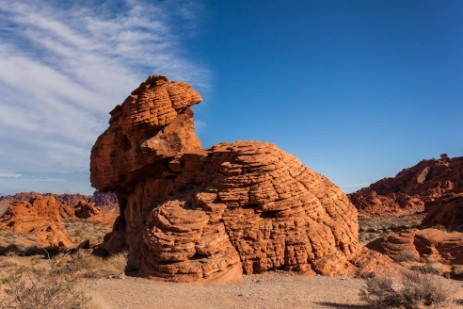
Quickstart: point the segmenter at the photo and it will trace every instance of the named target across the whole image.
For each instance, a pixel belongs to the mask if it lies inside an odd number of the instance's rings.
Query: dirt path
[[[339,277],[335,278],[323,277],[306,277],[288,274],[270,274],[262,275],[246,276],[243,282],[224,285],[198,284],[179,284],[151,281],[143,279],[131,278],[108,280],[110,279],[99,280],[90,282],[89,293],[93,300],[93,305],[97,308],[105,309],[166,308],[259,308],[361,308],[362,303],[358,296],[358,291],[364,284],[364,280]]]

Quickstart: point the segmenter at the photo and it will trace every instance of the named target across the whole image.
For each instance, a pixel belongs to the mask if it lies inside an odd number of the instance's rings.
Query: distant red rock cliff
[[[85,195],[77,193],[75,194],[56,194],[48,193],[26,192],[17,193],[13,195],[0,196],[0,205],[5,205],[5,209],[10,204],[17,201],[29,201],[35,198],[39,195],[46,196],[53,196],[60,205],[60,215],[65,218],[74,216],[74,207],[78,205],[80,201],[85,201],[87,203],[94,203],[97,208],[110,209],[118,209],[118,203],[116,195],[111,192],[105,192],[95,191],[93,196]]]
[[[449,158],[445,153],[438,159],[423,160],[413,167],[404,169],[393,178],[385,178],[348,196],[359,212],[360,217],[381,217],[394,215],[409,214],[425,211],[426,204],[435,202],[444,196],[448,197],[457,194],[463,193],[463,157]]]

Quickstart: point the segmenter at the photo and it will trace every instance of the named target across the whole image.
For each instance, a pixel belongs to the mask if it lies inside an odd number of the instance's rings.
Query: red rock
[[[56,247],[68,247],[72,245],[72,240],[63,228],[61,224],[61,218],[59,212],[59,202],[52,196],[47,196],[35,195],[37,196],[29,201],[18,201],[10,204],[0,223],[0,228],[13,232],[29,234],[42,241],[44,245]]]
[[[415,229],[407,229],[396,233],[392,233],[384,237],[375,240],[369,243],[367,247],[387,255],[395,260],[399,259],[405,254],[413,256],[417,259],[421,258],[429,260],[437,261],[443,264],[451,265],[463,263],[463,233],[453,233],[431,228],[421,230]]]
[[[463,194],[453,194],[451,195],[442,197],[442,198],[435,201],[427,204],[428,212],[422,223],[423,226],[431,226],[440,225],[445,226],[451,228],[463,228]]]
[[[89,203],[84,200],[80,200],[76,206],[75,209],[75,216],[79,218],[86,219],[90,218],[90,217],[99,215],[102,212],[97,208],[96,208],[94,203]]]
[[[43,196],[51,196],[55,198],[58,203],[56,204],[61,218],[65,219],[82,218],[92,222],[112,226],[119,213],[119,208],[117,198],[113,192],[103,192],[95,191],[93,196],[89,196],[80,194],[60,194],[62,195],[47,193],[42,194],[35,192],[24,192],[0,197],[0,217],[9,205],[17,201],[29,201],[40,195]],[[85,209],[90,203],[92,210],[89,209],[81,211],[82,206],[83,204]]]
[[[130,192],[130,186],[136,183],[138,179],[146,177],[152,173],[156,173],[156,168],[162,168],[162,162],[201,148],[201,144],[194,131],[193,111],[189,107],[200,102],[201,98],[197,92],[193,90],[188,83],[168,82],[166,77],[151,76],[134,91],[124,102],[111,111],[110,127],[98,139],[91,152],[91,181],[93,186],[101,191],[113,191],[118,193],[125,190]],[[115,149],[114,145],[118,145],[119,149]]]
[[[461,172],[463,169],[463,157],[449,158],[446,154],[442,154],[440,159],[424,160],[412,167],[403,170],[393,178],[385,178],[369,186],[349,195],[352,202],[358,209],[360,217],[366,218],[377,217],[386,217],[392,215],[412,214],[424,211],[427,203],[433,202],[446,195],[463,193],[463,175]]]
[[[187,83],[170,82],[164,77],[152,76],[111,112],[110,126],[96,141],[91,153],[91,180],[94,187],[101,191],[112,191],[117,194],[122,214],[100,248],[110,254],[128,248],[128,270],[137,272],[141,276],[177,281],[190,281],[238,278],[243,273],[249,274],[280,269],[312,274],[339,275],[355,272],[355,266],[350,262],[362,255],[358,241],[357,212],[345,194],[325,177],[309,169],[296,158],[269,143],[246,141],[219,144],[208,149],[202,149],[194,131],[193,112],[190,107],[202,99]]]

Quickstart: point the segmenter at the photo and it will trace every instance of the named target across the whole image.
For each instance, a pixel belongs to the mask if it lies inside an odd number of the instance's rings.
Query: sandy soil
[[[225,285],[169,283],[129,277],[122,279],[106,279],[89,282],[88,293],[92,298],[92,302],[95,307],[104,309],[109,308],[202,308],[292,308],[363,308],[362,303],[358,296],[358,291],[364,284],[364,280],[340,277],[332,278],[319,276],[315,277],[306,277],[288,274],[266,274],[262,275],[245,276],[244,281]]]
[[[95,308],[107,309],[180,308],[200,309],[263,308],[288,308],[292,309],[305,308],[352,308],[363,309],[367,308],[359,297],[359,289],[366,285],[364,280],[341,277],[308,277],[282,273],[270,273],[261,275],[245,276],[244,281],[225,285],[203,284],[169,283],[130,277],[126,277],[122,279],[103,279],[87,282],[87,294],[92,297],[91,306]],[[438,278],[456,293],[454,295],[459,304],[453,304],[450,308],[463,308],[463,282]]]

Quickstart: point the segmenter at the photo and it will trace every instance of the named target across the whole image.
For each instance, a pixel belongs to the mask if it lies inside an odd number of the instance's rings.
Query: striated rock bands
[[[151,76],[143,83],[126,99],[122,105],[118,105],[111,113],[109,129],[100,136],[94,146],[91,153],[91,179],[92,185],[102,191],[109,191],[120,192],[137,182],[138,179],[146,177],[153,173],[155,174],[166,160],[179,156],[186,152],[198,150],[202,147],[194,131],[193,111],[189,107],[200,102],[202,97],[186,83],[168,82],[165,77]]]
[[[424,160],[412,167],[403,170],[393,178],[385,178],[369,186],[349,195],[352,202],[357,208],[361,217],[380,217],[389,215],[406,214],[421,212],[428,208],[426,204],[431,203],[445,196],[456,194],[463,193],[463,157],[449,158],[446,154],[442,154],[439,159]]]
[[[0,228],[6,230],[13,232],[29,234],[42,241],[45,246],[59,247],[68,247],[72,245],[72,240],[61,225],[60,206],[59,202],[52,196],[44,196],[38,195],[30,201],[17,201],[10,205],[7,210],[1,218]]]
[[[272,270],[290,270],[310,274],[337,275],[353,273],[357,267],[350,262],[357,258],[354,264],[368,264],[374,254],[365,253],[363,259],[359,258],[357,211],[340,189],[323,176],[309,169],[293,156],[268,143],[252,141],[240,141],[232,143],[221,143],[208,149],[202,149],[194,131],[193,112],[190,107],[202,99],[188,84],[168,81],[165,77],[152,76],[111,112],[110,126],[97,140],[91,153],[91,182],[99,190],[116,191],[122,215],[117,219],[112,233],[107,235],[101,249],[110,254],[128,248],[127,269],[145,277],[155,277],[175,281],[192,281],[239,277],[243,273],[249,274]]]
[[[433,228],[423,229],[424,230],[412,229],[403,230],[397,233],[392,233],[384,237],[375,240],[369,243],[367,247],[387,255],[396,260],[403,259],[404,255],[412,257],[416,260],[423,259],[428,260],[437,261],[443,264],[452,265],[463,263],[463,237],[461,233],[451,233]]]

